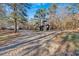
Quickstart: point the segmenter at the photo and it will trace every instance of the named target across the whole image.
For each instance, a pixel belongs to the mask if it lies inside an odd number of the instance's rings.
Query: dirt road
[[[51,43],[51,42],[53,35],[57,32],[31,32],[27,31],[27,33],[23,32],[22,31],[22,35],[23,33],[25,34],[21,37],[18,37],[10,40],[13,40],[7,43],[3,46],[0,46],[0,55],[1,55],[4,56],[2,55],[9,56],[18,56],[22,55],[20,56],[24,55],[22,56],[27,55],[50,55],[49,51],[45,50],[47,45],[47,44]],[[44,51],[45,51],[45,52],[44,53]]]

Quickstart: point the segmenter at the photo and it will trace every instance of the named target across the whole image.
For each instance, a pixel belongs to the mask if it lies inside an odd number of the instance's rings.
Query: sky
[[[53,3],[32,3],[32,5],[30,9],[28,10],[27,11],[28,17],[29,19],[33,18],[35,14],[38,9],[43,8],[48,9],[51,5]],[[57,4],[58,8],[63,8],[67,6],[68,5],[70,4],[67,3],[61,3]],[[9,7],[6,7],[6,12],[10,12]],[[58,13],[60,13],[62,11],[58,9],[57,12]]]
[[[33,18],[33,17],[38,9],[43,8],[48,9],[51,4],[49,3],[41,3],[43,4],[39,3],[32,3],[32,4],[31,8],[27,10],[28,17],[29,19]],[[12,11],[7,5],[6,8],[5,8],[8,15],[11,11]]]
[[[28,13],[27,11],[29,18],[33,18],[34,14],[35,16],[36,10],[40,9],[38,8],[43,8],[48,9],[51,5],[51,3],[42,3],[44,4],[38,3],[36,3],[32,5],[30,11],[28,9]],[[67,6],[69,4],[62,3],[58,4],[58,6],[59,8],[63,8]],[[61,10],[57,10],[59,11]],[[60,12],[58,12],[58,13],[59,13]]]
[[[28,9],[28,13],[27,11],[29,18],[33,18],[33,17],[38,9],[41,8],[43,8],[48,9],[51,4],[47,3],[42,4],[38,3],[36,3],[32,5],[30,11]]]

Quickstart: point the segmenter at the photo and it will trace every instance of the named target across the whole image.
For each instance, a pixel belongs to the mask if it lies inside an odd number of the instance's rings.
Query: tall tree
[[[15,3],[11,4],[6,4],[10,6],[13,11],[13,15],[15,28],[14,30],[16,34],[17,30],[17,16],[20,15],[24,17],[24,19],[27,15],[27,9],[29,9],[31,5],[32,4],[27,4],[23,3],[25,4],[19,3],[20,4]]]
[[[78,11],[77,4],[73,3],[75,4],[70,4],[67,6],[67,10],[70,12],[71,11],[72,18],[74,27],[75,30],[77,27],[77,18],[76,20],[75,15],[77,15],[77,11],[76,13],[77,9]]]
[[[56,17],[56,11],[58,7],[59,6],[55,3],[56,4],[51,4],[51,5],[48,10],[49,12],[49,20],[51,28],[56,28],[53,26],[55,22],[54,22],[54,19],[56,19],[55,21],[57,20]]]
[[[36,13],[34,17],[39,19],[42,26],[43,19],[44,21],[46,19],[46,15],[47,13],[45,8],[41,8],[37,10]]]
[[[51,4],[51,6],[49,8],[49,12],[52,13],[56,13],[56,11],[58,7],[56,3],[55,4]]]
[[[4,11],[4,5],[2,4],[0,4],[0,19],[4,19],[3,18],[5,15],[5,11],[4,13],[5,9]]]

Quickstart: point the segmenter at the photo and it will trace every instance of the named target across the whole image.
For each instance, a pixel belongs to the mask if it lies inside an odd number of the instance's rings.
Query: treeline
[[[61,5],[65,5],[67,6],[63,7],[58,6],[61,4],[58,4],[54,3],[49,6],[49,8],[46,8],[48,9],[42,7],[37,10],[36,11],[34,17],[35,18],[32,18],[30,22],[28,19],[28,17],[27,10],[31,11],[30,10],[33,5],[34,4],[25,4],[27,3],[22,4],[18,3],[20,4],[14,3],[12,4],[0,4],[0,29],[4,29],[5,27],[9,28],[9,27],[13,29],[14,29],[15,33],[16,31],[17,33],[18,29],[24,29],[28,30],[26,29],[31,30],[39,30],[39,26],[46,25],[44,24],[49,24],[50,31],[51,30],[70,30],[79,28],[79,13],[78,15],[79,11],[79,5],[78,3],[74,4],[76,3],[70,4],[63,4]],[[40,6],[43,6],[43,4],[40,4]],[[8,7],[8,11],[6,10]]]
[[[66,4],[65,3],[66,7],[59,7],[59,4],[51,4],[51,5],[48,9],[48,10],[41,8],[43,9],[38,10],[35,16],[41,20],[38,22],[41,23],[40,21],[43,20],[41,21],[46,20],[47,22],[50,26],[50,30],[69,30],[78,29],[79,27],[79,13],[78,15],[79,11],[79,4]],[[63,3],[63,5],[64,5],[64,4]],[[49,18],[46,18],[47,17]]]

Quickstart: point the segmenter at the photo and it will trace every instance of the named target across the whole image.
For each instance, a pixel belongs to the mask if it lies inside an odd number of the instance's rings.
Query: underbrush
[[[62,33],[64,34],[57,36],[60,37],[63,41],[61,43],[60,50],[58,51],[61,51],[62,56],[63,54],[68,55],[79,55],[79,33],[73,33],[75,32],[71,33]],[[66,48],[63,49],[64,46],[65,46],[65,44],[67,41]],[[63,50],[66,51],[62,53]],[[57,39],[58,39],[58,38],[57,37]],[[62,46],[63,46],[63,47],[62,47]]]

